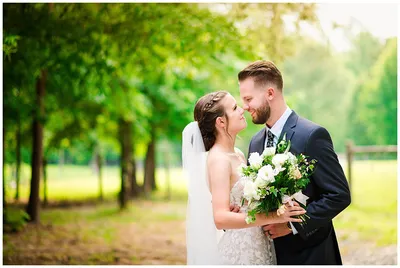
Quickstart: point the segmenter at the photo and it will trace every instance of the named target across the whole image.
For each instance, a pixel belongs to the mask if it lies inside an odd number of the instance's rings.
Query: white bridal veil
[[[212,197],[208,186],[206,161],[207,155],[200,130],[197,122],[191,122],[184,128],[182,136],[182,162],[184,175],[188,181],[188,199],[186,225],[187,264],[222,264],[221,260],[219,256],[217,246],[219,238],[223,232],[216,229],[213,217],[212,204]]]

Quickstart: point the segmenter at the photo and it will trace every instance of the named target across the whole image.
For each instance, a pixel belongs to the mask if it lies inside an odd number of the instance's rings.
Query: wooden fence
[[[362,146],[358,146],[354,145],[353,141],[348,141],[346,145],[347,168],[348,170],[348,180],[350,189],[351,191],[352,173],[352,166],[353,156],[357,153],[396,153],[397,151],[397,145],[384,145],[380,146],[378,145]]]

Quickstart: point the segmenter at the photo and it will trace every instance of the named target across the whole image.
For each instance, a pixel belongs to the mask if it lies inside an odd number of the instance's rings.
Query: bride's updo
[[[216,139],[217,131],[215,125],[217,117],[221,117],[225,115],[225,110],[222,104],[221,105],[221,100],[229,93],[226,91],[219,91],[210,93],[200,98],[197,102],[194,109],[194,120],[198,122],[199,128],[201,132],[206,151],[209,151],[214,144]]]

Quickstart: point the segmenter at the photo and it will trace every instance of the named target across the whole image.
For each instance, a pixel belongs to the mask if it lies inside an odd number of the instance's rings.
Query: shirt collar
[[[269,130],[273,133],[275,137],[279,139],[280,136],[284,126],[292,111],[287,105],[285,111],[282,115],[272,127],[271,130],[267,125],[266,127],[267,131]]]

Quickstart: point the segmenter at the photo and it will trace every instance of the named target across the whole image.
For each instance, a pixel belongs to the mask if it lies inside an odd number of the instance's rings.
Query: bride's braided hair
[[[215,125],[216,119],[219,117],[225,116],[225,110],[223,106],[220,102],[228,93],[227,91],[219,91],[210,93],[200,98],[197,102],[194,109],[194,120],[198,122],[199,128],[201,132],[206,151],[209,151],[212,146],[214,145],[216,138],[217,131]]]

